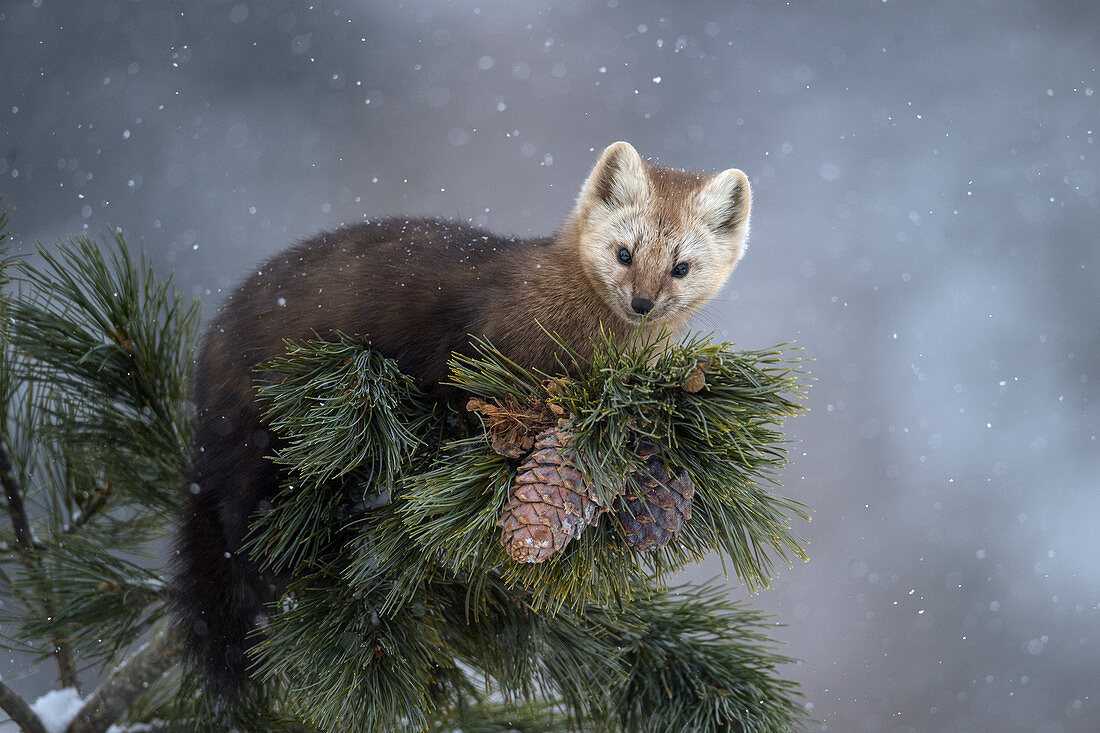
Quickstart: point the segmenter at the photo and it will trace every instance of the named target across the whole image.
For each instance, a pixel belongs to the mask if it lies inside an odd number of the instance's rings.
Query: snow
[[[63,733],[83,706],[84,702],[75,688],[70,687],[57,690],[51,690],[40,697],[30,706],[41,721],[47,733]]]

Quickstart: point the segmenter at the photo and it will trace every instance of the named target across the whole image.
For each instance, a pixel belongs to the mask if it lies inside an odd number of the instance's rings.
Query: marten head
[[[613,312],[629,323],[638,323],[645,317],[651,323],[669,322],[675,329],[716,295],[743,254],[749,226],[750,188],[745,174],[735,168],[708,175],[663,167],[643,160],[630,144],[617,141],[605,150],[584,185],[564,231],[578,248],[585,277]]]

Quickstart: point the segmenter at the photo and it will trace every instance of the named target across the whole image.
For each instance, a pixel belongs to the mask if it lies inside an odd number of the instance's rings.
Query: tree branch
[[[66,733],[103,733],[120,718],[137,698],[146,691],[148,685],[156,680],[179,661],[183,647],[182,640],[171,630],[158,632],[152,640],[133,656],[107,680],[85,704],[66,730]]]
[[[30,706],[18,695],[2,682],[0,682],[0,709],[7,713],[11,720],[18,725],[23,733],[46,733],[44,726]]]
[[[73,658],[72,646],[70,642],[56,638],[52,640],[55,645],[55,656],[59,672],[59,677],[62,687],[72,687],[80,691],[80,682]],[[47,608],[53,608],[51,603]]]
[[[34,539],[23,498],[23,491],[15,475],[7,451],[0,444],[0,482],[5,492],[6,504],[13,527],[16,551],[21,555],[27,568],[41,569],[40,557],[37,552],[45,548]],[[59,671],[60,681],[63,687],[79,687],[79,682],[72,656],[71,644],[61,639],[53,639]],[[52,603],[47,593],[43,600],[47,615],[52,615]]]
[[[12,470],[12,465],[5,449],[0,445],[0,482],[5,492],[7,507],[12,523],[16,543],[19,549],[25,552],[40,548],[35,545],[25,508],[22,489]]]

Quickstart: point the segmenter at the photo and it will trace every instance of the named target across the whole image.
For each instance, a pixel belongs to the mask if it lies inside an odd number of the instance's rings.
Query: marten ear
[[[701,220],[715,231],[719,237],[734,247],[740,247],[747,236],[750,215],[751,195],[749,181],[743,172],[737,169],[729,169],[715,175],[704,185],[696,196],[695,205],[697,213]]]
[[[578,208],[588,209],[599,206],[614,210],[645,200],[648,188],[645,165],[638,153],[629,143],[621,141],[614,143],[606,148],[584,185],[577,202]]]

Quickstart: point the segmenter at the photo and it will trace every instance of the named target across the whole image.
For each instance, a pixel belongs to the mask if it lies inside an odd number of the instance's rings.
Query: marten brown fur
[[[552,373],[558,370],[558,349],[542,329],[558,334],[572,348],[587,356],[601,328],[622,340],[637,328],[678,330],[719,290],[743,253],[750,205],[749,181],[735,168],[708,176],[661,167],[643,160],[628,143],[616,143],[603,152],[561,231],[553,237],[526,239],[498,236],[461,223],[432,219],[380,219],[325,233],[285,251],[257,268],[212,319],[197,361],[195,383],[198,424],[192,483],[187,492],[173,589],[178,623],[188,642],[188,655],[204,668],[211,694],[230,698],[242,689],[252,631],[276,589],[240,551],[252,514],[279,487],[279,470],[269,459],[274,441],[262,424],[254,390],[255,366],[285,353],[284,339],[300,340],[336,331],[369,337],[371,345],[437,397],[450,352],[468,350],[470,335],[486,337],[516,364]]]

